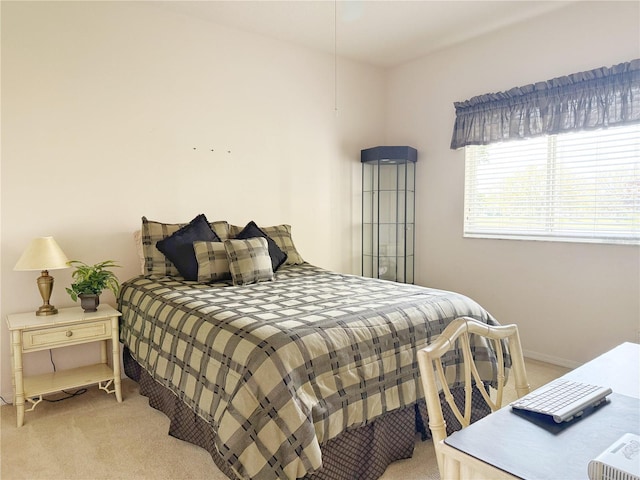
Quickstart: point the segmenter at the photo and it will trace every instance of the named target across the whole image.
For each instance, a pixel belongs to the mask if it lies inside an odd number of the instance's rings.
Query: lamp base
[[[44,303],[36,312],[37,316],[53,315],[58,313],[58,311],[54,306],[49,303],[54,283],[54,278],[50,276],[47,270],[43,270],[40,277],[38,277],[37,282],[38,288]]]
[[[45,304],[40,307],[36,312],[36,316],[41,316],[54,315],[58,313],[58,310],[54,306],[49,304]]]

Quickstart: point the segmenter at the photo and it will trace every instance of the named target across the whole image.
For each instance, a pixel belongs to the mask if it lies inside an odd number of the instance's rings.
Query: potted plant
[[[99,304],[99,296],[104,289],[109,289],[117,296],[120,286],[117,276],[108,268],[119,267],[115,261],[109,260],[92,265],[76,260],[72,260],[67,263],[76,269],[72,273],[73,282],[70,288],[66,288],[67,293],[71,296],[72,300],[76,302],[79,297],[81,300],[81,305],[85,312],[92,312],[96,311]]]

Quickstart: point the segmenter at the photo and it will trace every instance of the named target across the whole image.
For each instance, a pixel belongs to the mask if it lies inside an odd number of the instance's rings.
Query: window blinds
[[[640,125],[635,125],[560,134],[480,146],[468,146],[465,150],[466,166],[464,235],[470,237],[509,238],[640,244]]]

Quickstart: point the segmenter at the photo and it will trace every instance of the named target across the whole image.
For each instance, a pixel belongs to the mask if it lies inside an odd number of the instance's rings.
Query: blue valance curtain
[[[456,118],[450,148],[455,149],[469,145],[485,145],[491,143],[573,131],[636,123],[640,121],[640,58],[608,68],[604,67],[512,89],[506,92],[481,95],[462,102],[455,102]]]

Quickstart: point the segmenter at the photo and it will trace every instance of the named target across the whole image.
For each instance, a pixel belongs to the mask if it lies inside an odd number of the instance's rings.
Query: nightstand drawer
[[[37,350],[76,344],[77,343],[84,343],[89,340],[111,339],[111,318],[98,321],[76,325],[71,325],[23,332],[23,351]]]

